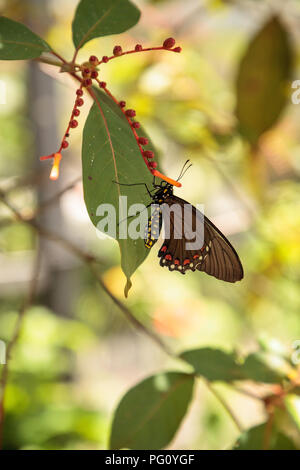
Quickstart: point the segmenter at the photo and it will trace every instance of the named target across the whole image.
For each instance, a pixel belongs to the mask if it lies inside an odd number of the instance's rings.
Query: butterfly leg
[[[152,198],[151,192],[148,187],[146,183],[122,183],[112,180],[112,182],[121,186],[137,186],[144,185],[147,191],[149,196]]]

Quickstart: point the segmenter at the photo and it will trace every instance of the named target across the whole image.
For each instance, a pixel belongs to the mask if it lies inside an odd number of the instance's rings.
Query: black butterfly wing
[[[175,234],[178,230],[176,225],[173,212],[170,213],[170,237],[165,240],[158,254],[161,266],[167,266],[171,272],[176,270],[184,274],[188,270],[197,270],[206,272],[206,273],[226,282],[235,282],[243,278],[243,268],[237,253],[231,244],[215,225],[205,216],[192,205],[192,219],[195,223],[195,218],[201,219],[202,224],[204,220],[204,243],[200,250],[186,250],[186,242],[192,241],[192,230],[190,235],[184,226],[182,221],[182,238],[176,239]],[[171,207],[174,203],[182,207],[182,211],[185,204],[190,204],[182,199],[172,195],[164,201]],[[196,226],[194,222],[192,228],[194,230]]]

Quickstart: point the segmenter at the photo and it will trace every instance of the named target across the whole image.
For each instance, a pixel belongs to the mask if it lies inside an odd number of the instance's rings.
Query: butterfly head
[[[163,181],[159,184],[154,186],[155,190],[154,194],[153,195],[153,200],[155,203],[162,204],[166,198],[170,197],[173,193],[173,185],[165,181]]]

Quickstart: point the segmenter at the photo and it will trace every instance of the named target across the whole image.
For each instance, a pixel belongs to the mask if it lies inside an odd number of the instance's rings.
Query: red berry
[[[136,115],[136,114],[135,110],[131,109],[129,109],[125,111],[126,116],[131,117],[135,117]]]
[[[76,92],[77,96],[82,96],[83,94],[83,90],[82,89],[78,89]]]
[[[74,119],[72,121],[71,119],[70,126],[72,128],[76,128],[78,125],[78,121]]]
[[[137,122],[133,122],[132,125],[132,127],[136,129],[139,128],[140,128],[140,123],[136,121]]]
[[[123,108],[126,106],[126,102],[124,101],[120,101],[119,104],[120,107]]]
[[[94,64],[98,64],[99,62],[98,58],[94,55],[92,55],[91,57],[90,55],[89,61],[90,63],[94,65]]]
[[[78,98],[76,101],[76,106],[80,106],[79,107],[83,105],[84,104],[84,100],[82,98]]]
[[[135,46],[135,51],[137,51],[137,52],[142,50],[142,45],[138,44]]]
[[[155,162],[148,162],[148,167],[152,168],[156,168],[157,167],[157,163]]]
[[[170,37],[171,38],[168,38],[164,41],[163,46],[163,47],[167,49],[171,49],[175,44],[175,42],[176,42],[174,38]]]
[[[63,141],[62,144],[62,148],[64,148],[64,149],[68,147],[68,145],[69,145],[67,141]]]
[[[89,78],[84,81],[84,86],[87,87],[91,86],[92,84],[92,80]]]
[[[91,78],[92,78],[94,79],[98,77],[98,72],[95,70],[91,72]]]
[[[177,47],[172,50],[175,52],[176,52],[180,53],[182,50],[182,48],[181,47]]]
[[[103,56],[102,58],[102,62],[107,63],[109,60],[110,59],[106,56]]]
[[[138,142],[142,145],[147,145],[149,142],[147,138],[143,137],[139,137],[138,140]]]
[[[105,88],[106,86],[106,82],[102,81],[100,83],[99,81],[99,85],[101,88]]]
[[[118,45],[114,47],[113,52],[114,56],[118,56],[122,55],[122,47]]]
[[[143,152],[143,154],[146,158],[150,159],[154,158],[154,152],[152,151],[147,150]]]
[[[73,115],[77,117],[78,116],[80,115],[80,110],[76,108],[73,110]]]

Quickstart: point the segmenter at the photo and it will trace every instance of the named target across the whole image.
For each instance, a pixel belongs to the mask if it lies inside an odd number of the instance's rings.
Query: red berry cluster
[[[123,111],[127,118],[130,124],[138,145],[140,149],[142,155],[150,171],[155,169],[157,167],[157,163],[153,161],[154,157],[154,152],[149,150],[144,150],[144,148],[143,147],[148,145],[149,144],[149,140],[145,137],[139,137],[136,131],[136,129],[140,128],[140,123],[137,121],[132,121],[131,117],[132,118],[136,116],[136,112],[132,109],[127,109],[129,110]],[[120,102],[119,104],[122,108],[122,106],[124,102]]]
[[[80,111],[78,108],[84,105],[84,101],[82,97],[83,95],[83,91],[81,87],[80,88],[76,90],[76,98],[74,106],[72,112],[70,121],[62,142],[60,148],[58,152],[59,152],[63,149],[67,148],[69,144],[67,140],[65,139],[69,137],[69,132],[70,128],[76,128],[78,125],[78,121],[74,118],[79,116],[80,115]]]
[[[109,57],[104,55],[100,61],[95,55],[90,56],[89,61],[85,62],[81,65],[76,65],[75,70],[81,72],[82,79],[76,74],[76,79],[81,82],[80,88],[76,90],[76,98],[69,123],[60,147],[57,153],[41,157],[41,161],[50,158],[54,158],[54,161],[51,173],[50,178],[57,179],[59,172],[59,166],[61,158],[61,151],[67,148],[69,144],[67,140],[70,129],[78,127],[78,122],[75,118],[79,116],[80,112],[79,108],[84,104],[83,95],[83,88],[86,88],[89,94],[95,99],[95,96],[92,89],[93,80],[97,81],[99,86],[120,107],[126,118],[131,128],[136,140],[143,158],[147,166],[152,173],[162,178],[175,184],[177,184],[156,170],[157,164],[154,160],[154,152],[143,148],[149,144],[148,138],[138,136],[137,131],[140,127],[140,123],[132,119],[136,117],[136,111],[133,109],[126,109],[126,102],[117,100],[109,91],[106,86],[106,82],[98,80],[99,73],[97,68],[100,64],[109,62],[111,59],[128,54],[139,52],[158,50],[167,50],[175,52],[181,52],[181,47],[175,47],[175,39],[169,37],[164,41],[162,46],[145,48],[140,44],[136,44],[134,50],[124,51],[120,45],[116,45],[113,49],[113,55]]]
[[[96,56],[92,55],[91,57],[90,55],[89,61],[82,64],[80,68],[83,80],[82,82],[82,86],[87,87],[93,86],[92,85],[92,80],[97,78],[98,76],[98,72],[96,68],[99,64],[100,62]]]
[[[105,82],[98,81],[99,85],[114,102],[119,105],[129,124],[135,137],[141,153],[147,166],[151,172],[157,167],[157,163],[153,161],[154,157],[154,152],[149,150],[144,150],[143,147],[149,144],[149,140],[145,137],[140,137],[137,133],[136,129],[139,129],[141,126],[139,122],[131,120],[136,116],[136,111],[133,109],[126,109],[125,111],[126,106],[126,102],[122,100],[118,101],[111,93],[107,88]]]

